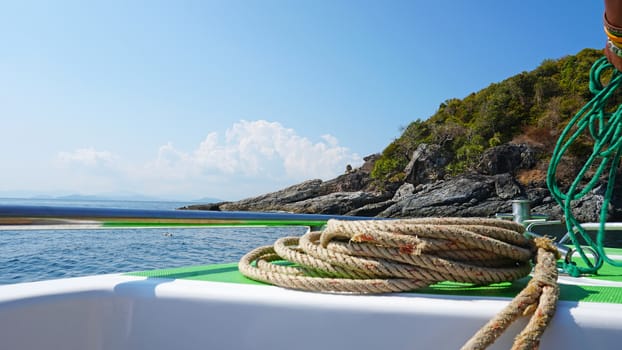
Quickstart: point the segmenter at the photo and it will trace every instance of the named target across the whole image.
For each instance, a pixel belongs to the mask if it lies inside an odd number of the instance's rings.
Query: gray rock
[[[378,215],[396,202],[393,200],[389,200],[387,201],[367,204],[359,208],[354,209],[346,213],[346,215],[353,216],[357,216],[374,217]]]
[[[321,194],[320,189],[323,182],[319,179],[311,180],[286,188],[282,190],[266,194],[256,197],[246,199],[236,202],[225,203],[219,206],[220,210],[229,211],[261,211],[282,210],[283,205],[291,203],[297,202],[316,197]]]
[[[217,202],[219,203],[214,203],[200,204],[190,205],[179,208],[177,209],[184,210],[195,210],[216,211],[220,211],[220,207],[221,205],[229,203],[230,202]]]
[[[484,174],[492,175],[504,173],[509,173],[514,174],[521,169],[532,169],[537,163],[537,159],[538,151],[530,146],[523,144],[518,145],[514,144],[506,144],[494,147],[485,150],[477,167],[478,172]]]
[[[384,195],[361,191],[355,192],[340,192],[332,193],[322,196],[311,198],[294,203],[290,203],[282,206],[279,210],[283,210],[296,213],[329,214],[338,215],[343,215],[354,210],[365,206],[369,204],[381,202],[388,200]]]
[[[413,153],[410,161],[404,170],[406,177],[406,182],[411,183],[415,185],[433,182],[444,178],[445,174],[445,167],[449,162],[450,158],[443,154],[441,146],[436,144],[427,144],[421,143]]]
[[[572,208],[573,214],[578,221],[582,222],[599,222],[601,209],[604,201],[604,196],[600,194],[592,193],[588,193],[587,195],[580,199],[576,201],[572,204]],[[609,213],[613,209],[611,206],[607,209]],[[608,219],[611,216],[608,212]]]
[[[373,154],[363,158],[364,162],[364,164],[360,167],[360,171],[365,172],[369,174],[373,169],[376,161],[380,158],[381,154]]]
[[[395,193],[392,199],[394,201],[398,201],[402,198],[411,195],[415,193],[415,187],[413,184],[409,183],[403,183],[398,189]]]
[[[341,175],[334,179],[323,182],[319,188],[319,195],[324,195],[336,192],[352,192],[366,190],[369,186],[372,180],[368,173],[362,171],[359,169],[349,171],[351,172]]]
[[[506,200],[512,199],[522,195],[522,191],[519,185],[509,173],[505,173],[503,174],[495,175],[495,194],[500,198]]]
[[[507,197],[514,193],[521,193],[508,175],[496,176],[489,176],[472,174],[462,176],[436,184],[432,184],[421,191],[404,197],[378,215],[382,217],[414,217],[437,216],[443,217],[450,216],[492,216],[497,213],[511,211],[511,205]],[[500,193],[504,198],[500,197]]]

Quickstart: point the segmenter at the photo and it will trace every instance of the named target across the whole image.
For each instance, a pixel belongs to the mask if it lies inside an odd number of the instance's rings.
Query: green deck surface
[[[178,279],[232,283],[261,285],[265,284],[247,278],[240,274],[237,267],[237,262],[236,263],[222,264],[186,267],[129,273],[129,275],[153,278]],[[530,278],[525,278],[512,282],[506,282],[484,286],[473,286],[468,284],[449,282],[441,282],[427,288],[415,291],[415,293],[422,293],[442,295],[467,296],[513,297],[521,291]],[[562,284],[560,290],[560,299],[567,301],[578,301],[622,304],[622,287],[584,286],[578,286]],[[616,281],[622,281],[622,269],[607,265],[601,269],[601,274],[594,278]]]

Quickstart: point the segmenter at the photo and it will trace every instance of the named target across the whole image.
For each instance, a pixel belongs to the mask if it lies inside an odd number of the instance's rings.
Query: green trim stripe
[[[245,227],[252,226],[268,226],[272,227],[295,226],[302,226],[317,227],[325,225],[327,221],[291,220],[293,221],[277,220],[222,220],[198,221],[194,222],[188,221],[183,222],[177,221],[168,221],[164,220],[158,221],[139,221],[141,220],[131,221],[115,220],[113,221],[106,221],[102,222],[102,227],[112,228],[135,227],[224,227],[222,226],[229,227],[241,226]]]

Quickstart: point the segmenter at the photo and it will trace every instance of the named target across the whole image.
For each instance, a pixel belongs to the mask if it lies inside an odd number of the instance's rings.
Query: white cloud
[[[221,171],[228,173],[238,173],[248,176],[273,177],[300,180],[312,178],[321,178],[326,179],[342,173],[347,163],[353,163],[358,166],[362,159],[356,154],[351,153],[347,148],[339,146],[336,138],[330,135],[321,136],[325,142],[313,142],[307,138],[300,136],[292,129],[284,127],[279,123],[262,120],[257,121],[241,121],[233,125],[226,133],[225,142],[221,144],[213,133],[209,135],[195,154],[197,161],[208,164]]]
[[[240,121],[227,130],[222,140],[217,133],[209,133],[194,151],[184,152],[177,149],[170,143],[161,147],[156,161],[149,164],[149,172],[163,176],[175,172],[178,176],[182,173],[189,177],[198,174],[223,175],[241,177],[288,179],[293,181],[314,178],[326,179],[342,173],[346,164],[359,165],[362,158],[338,144],[338,140],[330,135],[323,135],[320,142],[313,142],[307,138],[300,136],[292,129],[286,128],[277,122],[259,121]]]
[[[238,168],[239,157],[236,156],[236,151],[234,148],[219,144],[219,138],[217,133],[210,133],[200,144],[198,148],[193,152],[190,159],[200,168],[205,169],[212,169],[227,174],[233,174]]]
[[[220,196],[227,198],[252,195],[313,178],[329,179],[343,173],[347,164],[358,166],[363,162],[360,156],[339,145],[338,140],[332,135],[322,135],[317,143],[299,135],[292,129],[286,128],[279,123],[259,120],[255,121],[240,121],[227,130],[223,137],[213,131],[192,150],[179,150],[170,141],[159,148],[155,159],[151,160],[128,162],[106,151],[98,151],[92,148],[79,149],[73,152],[62,152],[58,154],[58,159],[65,163],[77,163],[89,166],[103,165],[111,171],[108,176],[116,176],[119,183],[136,191],[152,194],[157,190],[173,193],[178,192],[194,192],[197,198],[205,196]],[[248,193],[250,188],[257,188],[257,193]]]
[[[57,158],[63,163],[77,163],[88,166],[94,166],[103,164],[107,164],[113,161],[115,157],[110,152],[106,151],[98,151],[93,148],[82,148],[76,150],[72,152],[59,152]]]

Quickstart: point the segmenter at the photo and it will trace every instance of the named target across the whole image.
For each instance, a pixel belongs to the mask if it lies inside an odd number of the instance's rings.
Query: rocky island
[[[552,198],[546,185],[546,171],[555,143],[567,121],[592,97],[587,88],[590,65],[603,54],[599,50],[585,49],[576,55],[554,60],[546,60],[534,71],[524,72],[472,94],[463,99],[450,99],[441,104],[438,111],[425,121],[415,120],[405,129],[401,137],[395,140],[381,153],[368,156],[361,167],[353,169],[348,164],[345,173],[329,181],[314,179],[271,193],[238,201],[188,206],[181,209],[232,211],[270,211],[398,218],[440,216],[472,216],[487,217],[511,211],[511,199],[530,199],[533,212],[561,218],[561,210]],[[563,187],[569,185],[590,152],[591,139],[582,138],[570,152],[558,174],[559,182]],[[581,221],[598,221],[605,186],[599,186],[576,204],[576,217]],[[609,210],[609,220],[622,221],[622,185],[618,179]],[[622,96],[615,96],[618,105],[622,100]]]

